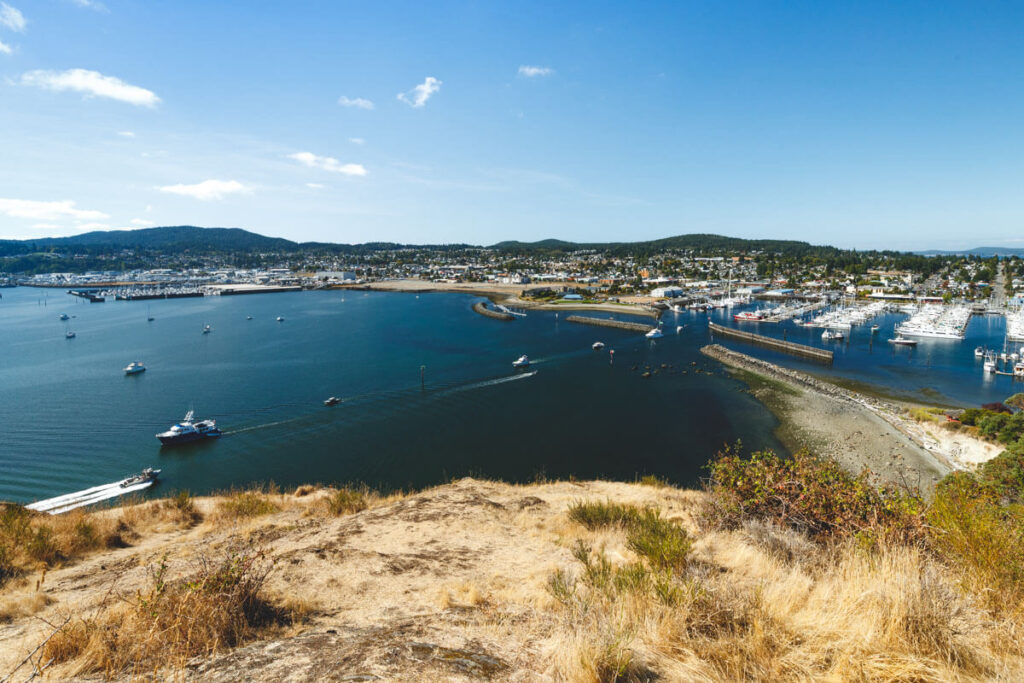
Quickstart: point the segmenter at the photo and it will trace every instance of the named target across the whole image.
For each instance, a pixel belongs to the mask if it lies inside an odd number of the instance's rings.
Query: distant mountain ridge
[[[977,247],[972,249],[962,250],[930,250],[913,252],[925,256],[979,256],[985,258],[996,256],[1024,256],[1024,247],[1020,248],[1000,247]]]
[[[73,236],[9,241],[33,244],[39,246],[74,246],[149,249],[192,249],[248,251],[253,250],[282,251],[292,250],[298,247],[298,243],[282,238],[268,237],[239,228],[205,228],[193,226],[169,226],[131,230],[95,231]]]

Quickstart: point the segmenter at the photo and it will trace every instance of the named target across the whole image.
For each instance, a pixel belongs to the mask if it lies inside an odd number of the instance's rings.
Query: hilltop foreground
[[[38,666],[49,680],[153,677],[195,680],[412,680],[589,681],[706,680],[1021,680],[1024,676],[1020,577],[977,570],[978,560],[929,541],[919,502],[892,491],[862,488],[864,482],[811,459],[740,458],[727,453],[713,473],[718,484],[707,491],[680,490],[661,483],[563,482],[521,485],[466,479],[415,494],[384,497],[356,490],[303,487],[291,494],[249,491],[193,500],[185,496],[57,519],[30,517],[11,505],[2,516],[9,579],[0,597],[0,677],[20,666],[14,680],[27,679]],[[33,569],[25,554],[38,551],[40,524],[49,524],[50,571]],[[9,542],[17,527],[27,540],[21,552]],[[965,532],[952,521],[929,517],[952,533]]]

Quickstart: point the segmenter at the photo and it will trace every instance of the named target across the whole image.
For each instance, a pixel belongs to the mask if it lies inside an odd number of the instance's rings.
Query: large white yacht
[[[167,431],[157,434],[156,438],[164,445],[172,445],[194,441],[202,439],[219,437],[222,433],[213,420],[194,421],[194,411],[189,410],[185,417],[181,422],[174,425]]]

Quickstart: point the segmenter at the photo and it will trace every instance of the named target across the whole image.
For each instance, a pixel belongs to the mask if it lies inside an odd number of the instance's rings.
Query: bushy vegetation
[[[257,487],[244,490],[233,490],[224,494],[222,498],[217,505],[218,516],[223,519],[238,520],[256,517],[274,513],[280,510],[279,506],[272,498],[280,492],[272,484],[269,488]]]
[[[641,508],[609,502],[582,501],[572,504],[569,510],[569,518],[591,529],[619,526],[626,530],[628,547],[656,569],[677,569],[684,567],[693,543],[685,530],[676,522],[663,518],[658,510],[651,508]]]

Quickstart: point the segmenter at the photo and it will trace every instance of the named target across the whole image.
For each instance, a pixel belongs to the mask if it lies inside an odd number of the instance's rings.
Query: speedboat
[[[207,323],[202,330],[202,334],[209,334],[211,331],[211,326]]]
[[[660,328],[656,327],[648,331],[645,335],[646,338],[653,339],[662,338],[664,335]]]
[[[246,320],[251,320],[254,318],[250,315],[248,315],[247,317],[246,315]]]
[[[514,368],[528,367],[530,364],[530,362],[527,355],[522,355],[516,360],[512,363]]]
[[[59,317],[60,320],[65,321],[69,319],[69,318],[68,314],[64,313],[61,313]]]
[[[71,339],[76,337],[76,333],[72,331],[68,331],[65,335],[67,339]]]
[[[985,348],[981,346],[977,346],[974,351],[974,356],[977,358],[983,358],[985,354]]]
[[[124,488],[148,482],[155,482],[161,472],[161,469],[146,468],[138,474],[130,476],[120,482],[120,487]]]
[[[821,337],[823,341],[827,341],[840,340],[844,339],[844,334],[840,331],[827,329],[822,333]]]
[[[325,406],[333,406],[338,404],[342,401],[340,398],[333,396],[327,399],[323,402]]]
[[[896,345],[913,346],[917,346],[917,340],[905,338],[901,336],[897,336],[896,338],[892,338],[888,340],[888,342]]]
[[[209,438],[217,438],[223,433],[217,428],[214,420],[208,420],[194,421],[194,411],[189,410],[183,421],[171,427],[166,431],[155,435],[163,445],[174,445]]]
[[[146,367],[140,362],[136,361],[131,363],[123,369],[126,375],[131,375],[140,373],[145,371]]]
[[[597,341],[592,344],[592,348],[595,350],[599,350],[603,349],[605,346],[604,342]]]
[[[279,315],[276,319],[276,321],[281,322],[285,321],[284,320],[284,317],[280,316]]]

